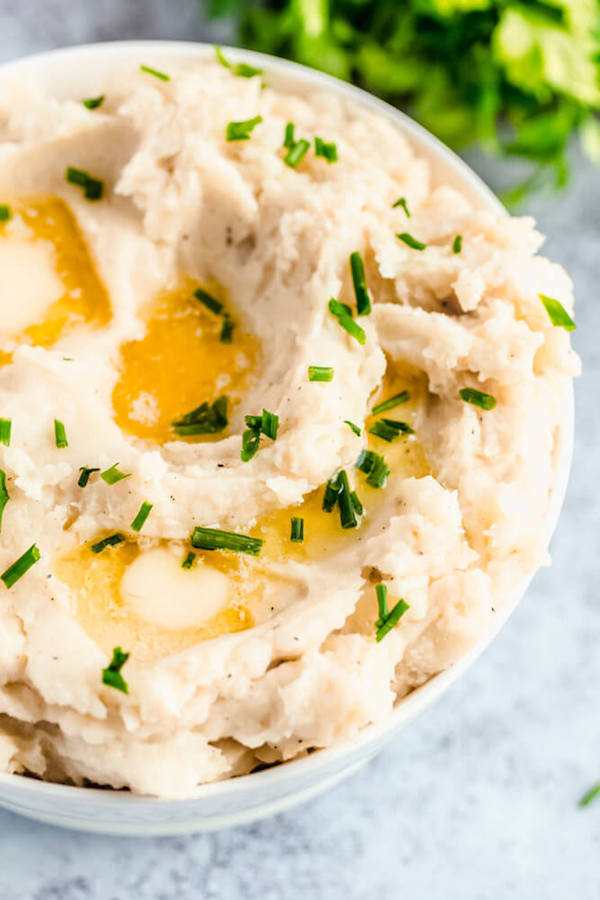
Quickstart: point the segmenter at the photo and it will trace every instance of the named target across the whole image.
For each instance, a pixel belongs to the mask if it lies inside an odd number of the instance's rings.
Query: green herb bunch
[[[404,108],[455,149],[477,141],[489,152],[525,158],[534,164],[530,177],[515,191],[514,200],[547,182],[562,186],[569,175],[569,150],[572,136],[578,134],[588,156],[600,162],[600,0],[375,0],[205,0],[211,16],[235,15],[239,40],[244,46],[293,59],[354,82]]]

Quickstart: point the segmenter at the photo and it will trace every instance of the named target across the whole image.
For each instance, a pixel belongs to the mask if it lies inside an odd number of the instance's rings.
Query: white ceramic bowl
[[[505,603],[485,637],[453,667],[437,676],[403,700],[387,720],[364,729],[356,739],[267,770],[223,782],[201,786],[189,800],[163,801],[123,792],[46,783],[21,776],[0,774],[0,806],[40,821],[85,831],[143,836],[218,829],[262,818],[311,798],[351,774],[374,755],[398,731],[436,701],[473,662],[496,635],[515,608],[530,582],[528,577]],[[212,45],[178,42],[148,41],[96,44],[53,51],[0,65],[0,80],[24,73],[37,73],[48,91],[59,97],[96,96],[106,75],[120,65],[145,63],[167,71],[171,63],[197,61],[215,54]],[[299,84],[305,88],[326,88],[388,118],[432,165],[435,180],[458,186],[477,206],[501,213],[504,208],[482,181],[453,153],[419,125],[393,107],[352,86],[302,66],[261,54],[226,48],[227,57],[235,61],[247,61],[265,70],[272,84]],[[565,417],[551,508],[546,523],[549,537],[554,529],[564,497],[572,453],[573,425],[573,397],[570,388],[565,395]]]

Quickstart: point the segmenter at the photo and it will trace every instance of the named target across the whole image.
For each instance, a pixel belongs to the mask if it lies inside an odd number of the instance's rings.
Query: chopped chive
[[[370,450],[363,450],[356,461],[355,466],[361,471],[367,474],[366,482],[371,486],[377,488],[383,487],[390,472],[384,457]]]
[[[393,441],[401,435],[407,435],[414,434],[414,430],[406,423],[401,421],[384,418],[375,422],[369,430],[369,433],[389,442]]]
[[[262,116],[259,115],[255,117],[247,120],[229,122],[226,127],[225,137],[226,141],[235,141],[250,140],[252,130],[263,121]]]
[[[295,139],[294,135],[295,131],[295,124],[292,122],[288,122],[285,128],[283,146],[288,149],[291,149],[295,143]]]
[[[232,339],[234,327],[234,323],[229,317],[228,315],[224,315],[220,336],[220,341],[223,343],[232,343]]]
[[[320,366],[308,366],[308,377],[310,382],[331,382],[334,377],[334,370],[332,367]]]
[[[290,540],[293,542],[303,542],[304,538],[304,519],[300,517],[291,517],[291,527]]]
[[[165,82],[170,81],[170,76],[165,73],[143,64],[140,66],[140,70],[145,73],[152,75],[157,78]]]
[[[414,238],[411,234],[406,232],[398,233],[397,232],[396,236],[399,240],[403,241],[406,245],[413,249],[421,251],[426,249],[426,243],[421,242]]]
[[[310,142],[304,139],[300,139],[293,144],[289,149],[283,160],[285,164],[292,168],[296,168],[305,156],[310,147]]]
[[[328,163],[333,163],[338,161],[337,147],[334,142],[325,142],[321,137],[315,137],[314,141],[315,145],[315,156],[325,158]]]
[[[333,298],[329,299],[328,307],[329,311],[336,317],[342,316],[343,315],[352,316],[352,311],[351,307]]]
[[[366,277],[364,265],[361,255],[357,250],[350,255],[350,265],[358,315],[365,315],[371,313],[371,302],[366,283]]]
[[[151,503],[144,501],[141,506],[137,514],[131,524],[131,529],[136,532],[140,532],[148,517],[153,507]]]
[[[193,551],[189,551],[181,564],[181,568],[188,570],[191,569],[196,559],[196,555]]]
[[[68,443],[64,424],[60,421],[54,418],[54,423],[55,443],[57,448],[62,449],[68,447]]]
[[[208,550],[224,550],[258,556],[265,541],[247,535],[230,532],[215,528],[195,527],[191,537],[191,543],[194,548]]]
[[[102,95],[92,98],[83,99],[82,103],[88,110],[92,110],[98,108],[103,104],[106,95]]]
[[[259,448],[260,440],[260,430],[254,427],[250,427],[243,431],[242,440],[241,459],[244,463],[250,461],[255,455]]]
[[[263,408],[261,420],[261,430],[264,435],[274,440],[276,439],[279,425],[279,417],[275,414],[269,412]]]
[[[376,624],[376,641],[379,642],[389,633],[408,609],[409,605],[401,598],[384,618],[380,616]],[[378,588],[384,585],[377,585]],[[387,588],[386,593],[387,596]]]
[[[42,557],[37,546],[34,543],[30,548],[0,575],[0,577],[8,590]]]
[[[115,533],[111,535],[91,545],[90,544],[90,549],[94,554],[98,554],[108,547],[116,546],[125,541],[125,536],[120,533]]]
[[[0,442],[7,447],[10,446],[12,424],[12,420],[8,419],[0,418]]]
[[[119,647],[115,647],[109,665],[102,670],[102,683],[118,690],[125,694],[128,694],[128,686],[121,673],[122,668],[129,658],[130,654],[125,652]]]
[[[375,405],[371,411],[373,415],[377,415],[381,413],[392,409],[399,405],[406,403],[410,398],[409,392],[405,390]]]
[[[10,498],[8,491],[6,487],[6,476],[4,471],[0,468],[0,533],[2,526],[2,520],[4,509]]]
[[[80,473],[78,481],[78,486],[84,489],[87,485],[91,474],[95,472],[99,472],[101,468],[89,467],[80,467],[79,471]]]
[[[349,420],[344,420],[344,424],[347,424],[356,436],[361,436],[362,432],[361,428],[360,427]]]
[[[356,491],[351,491],[350,495],[355,512],[359,515],[362,515],[364,512],[364,507],[357,494]]]
[[[219,433],[227,427],[228,423],[227,409],[228,399],[224,394],[211,403],[205,402],[198,407],[171,423],[172,430],[180,437]]]
[[[579,807],[583,808],[590,804],[596,797],[600,796],[600,782],[595,785],[583,796],[579,802]]]
[[[345,529],[349,529],[357,526],[356,513],[350,490],[348,478],[346,471],[343,468],[338,475],[338,481],[339,487],[337,499],[340,515],[341,528]]]
[[[360,345],[364,345],[366,340],[366,336],[365,332],[361,326],[353,320],[351,316],[345,315],[338,316],[338,321],[341,327],[352,337],[356,339]]]
[[[404,211],[407,217],[410,218],[410,213],[408,208],[406,199],[403,197],[399,197],[395,202],[392,207],[393,208],[401,207]]]
[[[215,46],[216,56],[220,64],[226,68],[230,69],[235,76],[239,77],[250,78],[254,76],[262,74],[262,70],[245,63],[231,64],[225,57],[220,46]]]
[[[467,387],[460,390],[459,393],[460,398],[464,401],[480,408],[483,410],[492,410],[496,405],[496,398],[491,395],[472,388]]]
[[[11,207],[7,204],[0,204],[0,222],[6,222],[10,220],[12,216]]]
[[[113,466],[101,473],[100,477],[105,481],[105,483],[111,486],[126,478],[130,477],[131,472],[126,474],[119,471],[118,468],[119,463],[115,463]]]
[[[86,199],[93,201],[101,199],[103,192],[103,182],[97,179],[80,169],[71,166],[67,166],[65,176],[67,182],[82,188]]]
[[[332,512],[336,504],[339,490],[339,476],[336,475],[334,478],[328,480],[326,484],[322,504],[322,510],[326,512]]]
[[[459,254],[462,249],[462,243],[463,239],[461,234],[457,234],[454,239],[452,246],[452,250],[454,254]]]
[[[553,326],[563,328],[567,331],[571,331],[576,329],[576,325],[562,304],[558,300],[539,293],[539,297],[545,307],[551,322]]]
[[[223,304],[206,291],[201,288],[199,288],[194,291],[194,297],[198,300],[208,309],[219,316],[223,310]]]

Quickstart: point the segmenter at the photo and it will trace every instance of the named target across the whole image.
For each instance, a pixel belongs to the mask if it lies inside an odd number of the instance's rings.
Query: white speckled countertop
[[[541,572],[516,613],[490,649],[437,706],[398,736],[378,758],[331,792],[291,812],[257,824],[211,835],[144,840],[101,837],[57,830],[0,811],[0,900],[282,900],[393,900],[405,896],[413,900],[598,900],[600,893],[600,803],[580,811],[576,804],[582,793],[600,777],[600,558],[596,528],[600,522],[600,296],[600,170],[580,161],[572,185],[565,194],[536,200],[529,208],[548,237],[547,254],[566,265],[575,282],[578,296],[576,346],[584,359],[584,375],[577,385],[576,454],[566,504],[552,548],[553,567]],[[227,39],[226,28],[207,30],[192,0],[0,0],[0,60],[56,46],[99,40],[137,38]],[[505,182],[507,173],[496,163],[473,156],[469,160],[495,189]]]

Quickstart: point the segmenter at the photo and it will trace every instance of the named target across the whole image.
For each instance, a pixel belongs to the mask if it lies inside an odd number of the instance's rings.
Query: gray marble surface
[[[600,386],[600,171],[579,160],[570,190],[561,195],[537,199],[529,208],[549,236],[547,253],[567,266],[575,281],[578,295],[576,346],[584,359],[584,374],[577,386],[577,436],[573,471],[563,515],[552,546],[553,566],[540,572],[521,605],[494,645],[438,705],[396,738],[378,758],[338,788],[292,812],[261,823],[211,835],[141,840],[82,835],[38,825],[0,811],[0,900],[188,900],[297,900],[390,900],[404,896],[417,900],[555,900],[600,898],[600,803],[580,811],[576,802],[590,784],[600,778],[600,603],[597,528],[600,518],[600,424],[598,415]],[[149,37],[200,39],[208,34],[193,0],[0,0],[0,60],[51,47],[97,40]],[[470,160],[495,189],[511,175],[496,163],[474,156]]]

